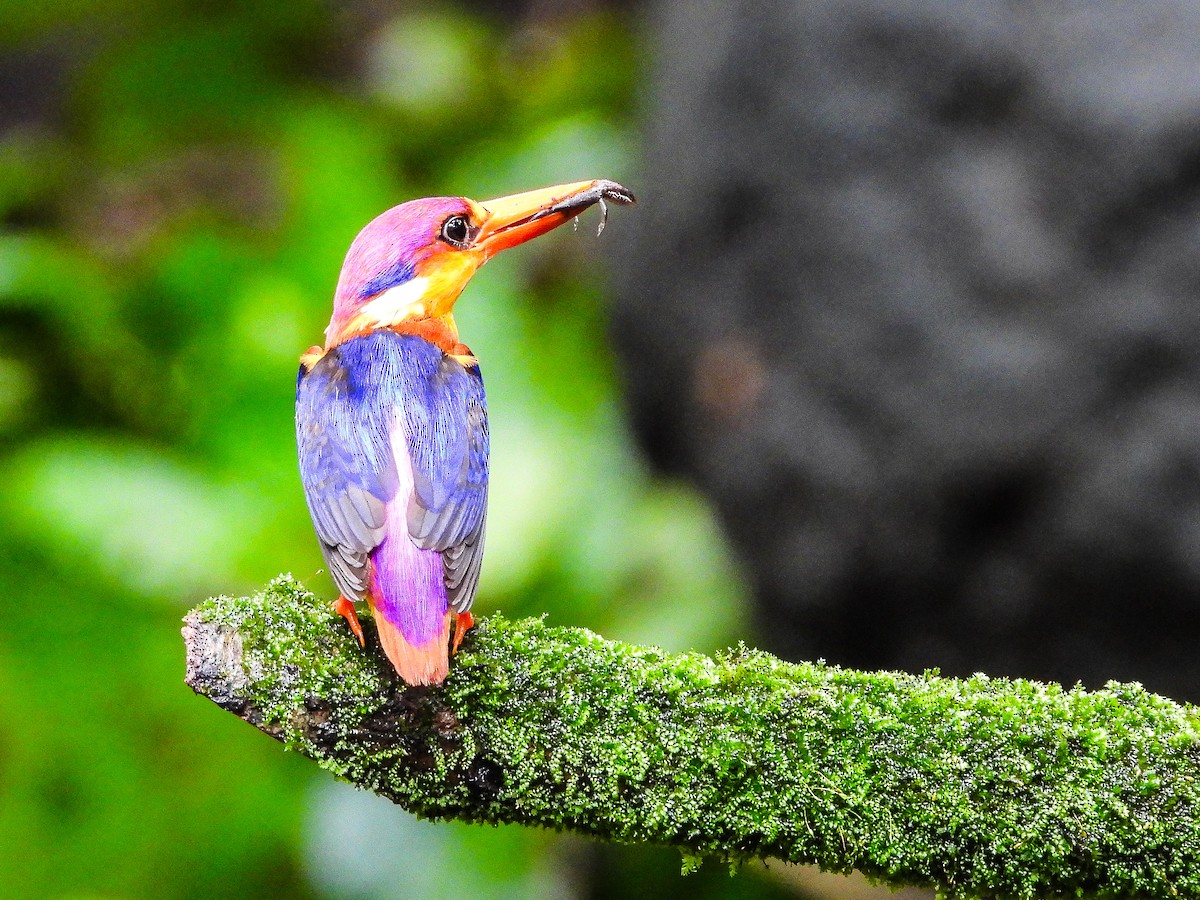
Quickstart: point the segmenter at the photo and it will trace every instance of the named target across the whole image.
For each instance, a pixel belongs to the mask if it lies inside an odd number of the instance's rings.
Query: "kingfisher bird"
[[[453,315],[454,304],[476,270],[494,254],[552,230],[594,204],[635,202],[632,193],[612,180],[591,180],[534,190],[480,203],[461,197],[422,198],[398,205],[372,220],[351,243],[338,282],[324,344],[303,353],[297,382],[296,427],[301,480],[320,546],[339,595],[334,607],[365,647],[354,603],[367,601],[382,648],[401,679],[411,685],[439,684],[448,674],[452,622],[455,652],[474,620],[469,611],[477,590],[484,542],[487,501],[489,437],[484,389],[478,360],[460,339]]]

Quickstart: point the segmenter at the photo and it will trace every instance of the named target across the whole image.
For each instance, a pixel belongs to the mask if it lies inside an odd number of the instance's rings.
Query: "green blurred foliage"
[[[208,594],[248,592],[285,569],[330,595],[296,475],[292,415],[298,354],[321,337],[342,255],[359,227],[388,206],[414,196],[458,192],[481,198],[583,177],[612,177],[637,187],[633,140],[640,55],[633,26],[613,10],[580,8],[565,18],[511,18],[453,5],[288,4],[2,0],[0,59],[34,61],[0,84],[20,113],[0,123],[0,469],[0,593],[0,883],[6,896],[579,896],[593,850],[551,834],[424,824],[315,775],[308,765],[183,688],[179,617]],[[488,266],[465,293],[458,316],[463,335],[484,363],[494,445],[489,549],[477,608],[589,626],[612,637],[712,650],[740,632],[741,589],[708,510],[688,489],[650,479],[626,434],[607,347],[599,242],[592,217]],[[678,857],[654,855],[661,884],[677,880]],[[605,850],[605,886],[625,865]],[[645,851],[629,869],[644,878]]]

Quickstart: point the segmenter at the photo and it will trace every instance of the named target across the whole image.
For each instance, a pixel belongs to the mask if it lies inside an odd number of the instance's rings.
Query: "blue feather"
[[[365,299],[410,280],[414,277],[414,268],[411,262],[399,259],[389,267],[363,284],[359,291],[359,297]]]

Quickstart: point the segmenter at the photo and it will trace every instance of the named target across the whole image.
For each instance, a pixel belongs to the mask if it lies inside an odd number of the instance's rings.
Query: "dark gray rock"
[[[766,645],[778,652],[852,664],[1081,680],[1134,679],[1180,698],[1200,694],[1200,432],[1200,5],[1187,2],[965,3],[906,0],[660,3],[653,24],[659,62],[648,104],[648,156],[637,215],[628,217],[614,327],[637,431],[658,467],[693,478],[712,496],[755,587]]]

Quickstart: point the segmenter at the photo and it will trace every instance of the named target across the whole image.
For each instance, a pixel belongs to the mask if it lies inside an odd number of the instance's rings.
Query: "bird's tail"
[[[450,616],[444,616],[441,629],[421,644],[414,644],[407,639],[398,625],[392,622],[371,603],[372,610],[382,648],[400,677],[409,685],[438,685],[447,677],[449,665],[449,646]]]
[[[417,547],[408,535],[406,504],[393,503],[388,506],[388,533],[371,554],[371,572],[367,599],[370,604],[382,647],[400,677],[410,685],[440,684],[448,674],[450,620],[441,552]]]

